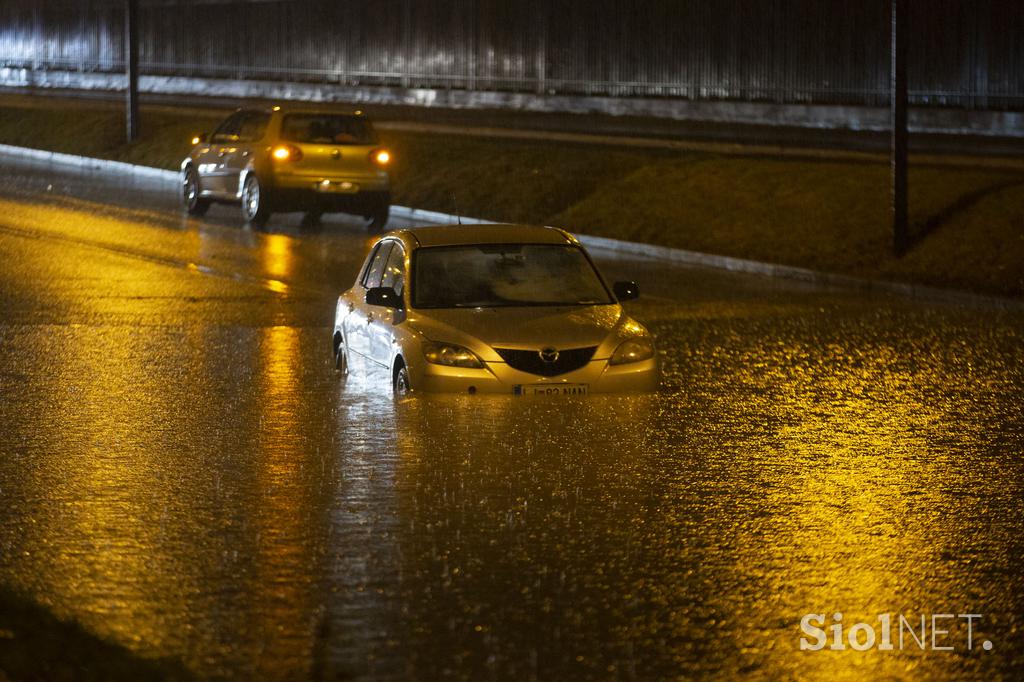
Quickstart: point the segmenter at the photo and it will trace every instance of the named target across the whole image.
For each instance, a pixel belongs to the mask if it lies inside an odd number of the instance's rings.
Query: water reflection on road
[[[972,652],[798,652],[799,617],[808,612],[843,613],[847,623],[874,622],[877,614],[985,613],[984,636],[1001,639],[1012,661],[1019,621],[1019,538],[1006,526],[1016,526],[1021,504],[1021,464],[999,441],[1021,442],[1020,332],[992,335],[984,328],[961,327],[962,338],[951,346],[929,327],[928,314],[913,322],[897,311],[901,327],[864,337],[863,319],[836,320],[815,314],[765,322],[703,325],[662,325],[662,338],[689,326],[689,335],[675,337],[692,352],[667,360],[672,387],[653,397],[593,397],[579,404],[424,396],[369,411],[342,412],[341,428],[376,418],[394,440],[354,449],[360,468],[375,460],[375,514],[365,538],[375,546],[369,572],[376,589],[362,607],[390,617],[375,634],[339,636],[345,646],[328,659],[357,661],[352,673],[516,678],[577,676],[637,678],[718,672],[840,677],[981,672],[995,661],[977,649]],[[328,623],[351,617],[352,602],[341,596],[328,607]],[[692,346],[693,339],[710,333],[717,341]]]
[[[1020,623],[1020,535],[1022,396],[1020,330],[1009,326],[996,334],[966,317],[954,344],[930,329],[931,316],[899,317],[901,333],[858,311],[839,322],[814,310],[779,318],[650,320],[670,352],[664,357],[667,389],[651,396],[597,396],[573,403],[480,396],[417,396],[395,403],[371,376],[339,380],[331,371],[323,328],[204,326],[125,335],[119,326],[5,330],[4,346],[25,360],[17,386],[5,377],[6,458],[0,468],[7,509],[1,529],[4,580],[142,654],[178,656],[203,675],[415,677],[650,677],[680,673],[899,674],[909,665],[922,674],[988,669],[978,655],[798,653],[800,615],[837,610],[866,621],[883,612],[985,613],[986,635],[1006,645],[1003,664],[1016,659],[1011,643]]]
[[[665,382],[659,394],[556,401],[479,396],[415,396],[395,402],[383,388],[387,377],[334,374],[328,325],[335,293],[350,282],[366,246],[364,234],[255,234],[207,223],[180,226],[177,213],[142,219],[119,213],[94,219],[81,207],[11,198],[0,246],[9,256],[0,272],[0,582],[144,656],[177,657],[201,678],[651,679],[708,674],[815,678],[1015,676],[1023,669],[1024,591],[1024,321],[1018,313],[960,309],[773,288],[698,271],[666,272],[635,263],[609,263],[609,269],[639,269],[666,298],[641,300],[631,311],[658,335]],[[877,614],[983,613],[978,635],[995,643],[992,651],[799,651],[801,615],[842,612],[845,623],[874,622]],[[217,269],[189,270],[186,261]]]

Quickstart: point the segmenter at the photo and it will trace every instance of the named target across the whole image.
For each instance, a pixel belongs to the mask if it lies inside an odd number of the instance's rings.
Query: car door
[[[371,341],[368,327],[374,320],[380,308],[365,304],[365,290],[379,285],[393,244],[393,240],[384,240],[375,247],[365,266],[354,300],[349,300],[349,314],[344,318],[343,331],[348,348],[352,351],[366,358],[371,359]]]
[[[245,112],[239,111],[227,118],[214,132],[211,136],[209,145],[197,160],[197,167],[203,189],[222,197],[234,197],[237,187],[228,187],[228,174],[227,157],[236,151],[241,127]]]
[[[393,344],[395,336],[395,324],[405,313],[381,306],[370,306],[373,316],[368,321],[367,328],[369,336],[371,359],[387,367],[390,366]],[[382,274],[380,286],[393,288],[401,298],[403,294],[405,278],[405,254],[402,243],[395,241]]]
[[[221,158],[224,168],[224,180],[225,191],[238,196],[240,192],[240,177],[242,172],[250,163],[258,145],[264,136],[270,117],[268,112],[254,110],[241,112],[242,114],[238,128],[236,144],[226,147]]]

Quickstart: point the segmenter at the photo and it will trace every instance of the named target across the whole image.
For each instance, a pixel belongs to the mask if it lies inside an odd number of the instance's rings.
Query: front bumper
[[[649,392],[656,390],[659,382],[659,374],[656,357],[648,360],[622,365],[609,365],[607,359],[593,360],[580,369],[553,377],[544,377],[520,371],[500,362],[486,362],[484,368],[472,369],[439,365],[423,362],[418,366],[410,367],[412,389],[429,392],[515,394],[517,386],[573,384],[586,384],[590,393]]]

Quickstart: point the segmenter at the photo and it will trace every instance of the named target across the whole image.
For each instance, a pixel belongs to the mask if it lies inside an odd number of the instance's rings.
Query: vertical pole
[[[127,100],[126,104],[127,138],[129,143],[134,142],[138,137],[139,131],[138,82],[138,0],[126,0],[125,11],[125,53],[127,84]]]
[[[975,0],[975,10],[974,69],[973,79],[975,96],[974,101],[975,107],[982,110],[988,110],[988,87],[989,83],[988,66],[988,48],[991,23],[991,10],[988,0]]]
[[[86,50],[87,52],[86,42],[88,34],[86,26],[86,17],[90,9],[88,0],[80,3],[77,40],[79,45],[78,56],[78,70],[81,74],[85,72]]]
[[[907,0],[892,0],[891,33],[891,160],[892,194],[893,244],[894,254],[898,257],[905,253],[908,243],[908,182],[907,178],[908,162],[908,143],[907,44],[908,40],[907,21]]]
[[[44,45],[43,32],[42,11],[38,3],[32,3],[32,18],[33,22],[32,33],[32,82],[34,83],[41,70],[42,64],[42,58],[44,54]]]
[[[547,58],[546,51],[548,38],[547,33],[549,5],[547,0],[542,0],[532,13],[537,22],[536,39],[536,48],[534,58],[535,64],[534,68],[536,80],[535,92],[539,95],[545,95],[547,90],[546,76],[547,66]]]
[[[468,89],[472,91],[476,90],[477,60],[477,56],[478,34],[481,21],[481,14],[479,3],[475,0],[473,0],[469,3],[471,7],[470,20],[470,34],[469,39],[470,45],[468,71],[469,71],[468,85]]]
[[[409,88],[411,84],[410,76],[412,72],[424,73],[427,71],[419,58],[418,51],[413,43],[412,16],[412,0],[406,0],[403,7],[402,40],[403,66],[401,76],[401,88]]]

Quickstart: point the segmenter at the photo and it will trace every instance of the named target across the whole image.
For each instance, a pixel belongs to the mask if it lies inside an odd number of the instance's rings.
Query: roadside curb
[[[909,283],[866,279],[796,267],[595,236],[575,234],[587,248],[667,263],[799,281],[814,285],[873,294],[894,295],[914,300],[990,307],[1024,312],[1024,301],[1004,297],[990,296]],[[129,163],[0,144],[0,154],[37,160],[68,167],[118,173],[178,185],[179,172]],[[410,221],[434,224],[499,224],[493,221],[397,205],[392,205],[390,214]]]
[[[486,224],[502,224],[498,221],[493,221],[426,210],[396,205],[391,205],[390,215],[412,221],[421,221],[438,225],[459,224],[475,224],[479,225]]]
[[[577,235],[580,241],[590,249],[610,251],[615,253],[682,265],[702,267],[790,280],[799,281],[818,286],[877,295],[894,295],[912,300],[992,307],[1003,309],[1024,311],[1024,302],[1004,297],[990,296],[909,283],[867,279],[846,275],[817,271],[803,268],[749,260],[672,248],[583,235]]]
[[[0,144],[0,154],[32,159],[85,170],[115,171],[135,177],[140,177],[157,180],[178,182],[178,172],[123,162],[74,155],[29,148]]]

